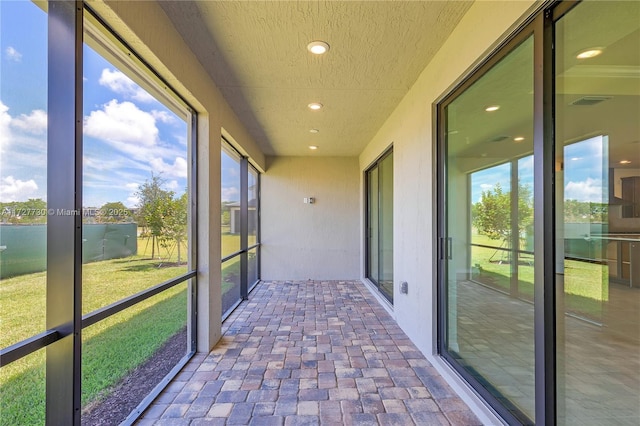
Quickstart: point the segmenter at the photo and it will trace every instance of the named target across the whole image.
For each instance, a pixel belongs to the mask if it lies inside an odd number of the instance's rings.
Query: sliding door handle
[[[440,238],[439,241],[439,256],[440,260],[451,260],[452,258],[452,237],[449,237],[445,238]]]

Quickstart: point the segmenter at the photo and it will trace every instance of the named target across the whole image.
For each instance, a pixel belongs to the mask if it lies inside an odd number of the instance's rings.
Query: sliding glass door
[[[393,152],[389,151],[382,156],[371,168],[366,171],[367,199],[367,268],[367,278],[377,286],[379,290],[389,301],[393,303]]]
[[[558,424],[613,425],[637,424],[640,418],[640,11],[639,2],[583,2],[569,12],[556,23],[555,83],[556,129],[555,163],[561,165],[556,171],[556,252],[558,395]]]
[[[533,39],[529,37],[520,42],[481,77],[468,86],[445,109],[446,142],[444,203],[445,217],[441,249],[444,262],[445,322],[444,339],[447,355],[459,365],[468,379],[481,388],[484,394],[508,407],[508,414],[525,423],[534,417],[534,361],[533,252],[530,246],[533,217],[533,95]]]
[[[635,425],[640,417],[640,130],[640,2],[559,2],[540,12],[438,104],[438,206],[439,352],[509,424]]]

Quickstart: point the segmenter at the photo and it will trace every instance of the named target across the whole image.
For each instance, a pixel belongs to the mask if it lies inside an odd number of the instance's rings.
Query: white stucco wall
[[[436,351],[436,283],[434,277],[436,257],[435,243],[436,233],[434,226],[436,203],[434,183],[435,171],[433,105],[443,95],[502,39],[534,9],[534,1],[484,1],[480,0],[473,5],[444,45],[399,105],[360,155],[361,191],[363,187],[362,173],[392,142],[394,147],[394,298],[393,315],[400,326],[422,352],[437,364]],[[499,421],[459,382],[454,380],[454,374],[445,372],[440,363],[439,368],[486,424]],[[360,222],[360,263],[361,277],[364,277],[365,254],[363,233],[364,223]],[[399,289],[401,281],[408,282],[408,295],[400,294]],[[361,199],[361,218],[364,218],[364,205]]]
[[[358,160],[354,157],[278,157],[269,159],[269,166],[261,181],[261,277],[267,280],[291,279],[296,280],[357,279],[359,275],[359,205],[360,201]],[[302,201],[306,196],[315,198],[314,204],[306,204]]]

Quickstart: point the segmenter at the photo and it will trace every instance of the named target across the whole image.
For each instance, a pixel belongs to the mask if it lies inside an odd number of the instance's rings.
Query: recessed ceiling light
[[[309,132],[315,134],[319,133],[319,130],[314,128],[312,129],[310,129]]]
[[[329,46],[327,42],[321,41],[317,40],[319,41],[314,41],[310,42],[307,46],[307,48],[310,52],[314,54],[319,55],[326,53],[329,49]]]
[[[317,150],[318,148],[318,146],[312,145],[311,146],[310,144],[309,149],[313,150]]]
[[[501,108],[499,107],[501,106],[495,105],[491,106],[489,106],[485,108],[485,111],[490,112],[496,111]]]
[[[629,164],[632,162],[629,160],[622,160],[618,163],[623,164]]]
[[[308,104],[308,108],[312,109],[313,110],[318,110],[322,108],[323,106],[322,104],[317,102],[313,102],[313,103]]]
[[[591,48],[581,51],[575,56],[579,59],[586,59],[595,57],[603,53],[603,48],[599,47],[595,48]]]
[[[518,137],[516,137],[515,136],[514,141],[519,142],[523,141],[525,138],[520,136]]]

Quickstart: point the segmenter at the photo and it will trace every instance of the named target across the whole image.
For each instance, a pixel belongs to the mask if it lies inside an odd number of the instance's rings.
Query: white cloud
[[[152,102],[155,100],[152,96],[139,86],[132,80],[123,73],[117,70],[112,70],[105,68],[102,72],[101,76],[99,80],[99,84],[110,89],[114,92],[122,95],[134,100],[147,103]]]
[[[126,200],[125,206],[129,207],[136,207],[139,205],[140,201],[139,197],[136,194],[139,188],[140,184],[138,183],[131,182],[126,184],[125,183],[125,188],[130,191],[130,193]]]
[[[177,180],[171,180],[165,184],[165,186],[167,189],[175,192],[178,188],[179,190],[179,182],[178,184]]]
[[[151,110],[151,115],[157,120],[167,124],[174,123],[176,120],[175,116],[166,111]]]
[[[133,208],[138,206],[140,202],[140,199],[137,197],[132,195],[128,197],[127,197],[125,205],[126,207]]]
[[[9,108],[0,100],[0,152],[6,155],[2,162],[2,167],[11,167],[15,168],[26,167],[33,168],[44,166],[43,159],[46,163],[46,150],[47,142],[44,136],[46,132],[47,113],[41,110],[34,110],[29,115],[23,114],[16,118],[12,117],[9,112]],[[10,156],[10,161],[6,159]]]
[[[24,181],[16,179],[12,176],[7,176],[0,181],[0,202],[25,201],[30,198],[29,196],[35,193],[38,189],[36,182],[32,179]]]
[[[154,171],[174,177],[185,178],[187,177],[187,163],[185,159],[181,157],[176,157],[173,164],[169,164],[165,163],[163,159],[159,158],[155,158],[151,159],[149,163]]]
[[[10,124],[12,120],[11,116],[7,113],[9,108],[0,101],[0,153],[4,152],[4,150],[8,147],[11,140]]]
[[[8,59],[9,59],[15,62],[21,62],[22,56],[22,54],[13,47],[9,46],[10,47],[7,47],[5,51]]]
[[[28,115],[22,114],[18,117],[14,118],[11,123],[11,126],[27,132],[33,134],[40,135],[45,134],[47,127],[47,114],[45,111],[38,109],[39,110],[34,110]]]
[[[488,191],[494,188],[495,185],[488,184],[484,183],[485,184],[480,184],[480,188],[484,191]]]
[[[603,187],[602,180],[598,179],[588,178],[584,181],[575,182],[571,181],[566,184],[565,189],[564,198],[569,199],[586,202],[607,202],[604,198],[606,194]]]
[[[114,99],[104,105],[104,109],[91,112],[84,120],[84,130],[87,135],[106,141],[120,151],[133,155],[137,158],[144,158],[149,151],[139,148],[151,148],[157,145],[159,132],[155,124],[155,118],[150,114],[139,109],[135,104],[126,101],[121,103]]]
[[[222,201],[237,201],[239,192],[237,188],[233,187],[226,187],[221,189],[221,197]]]

